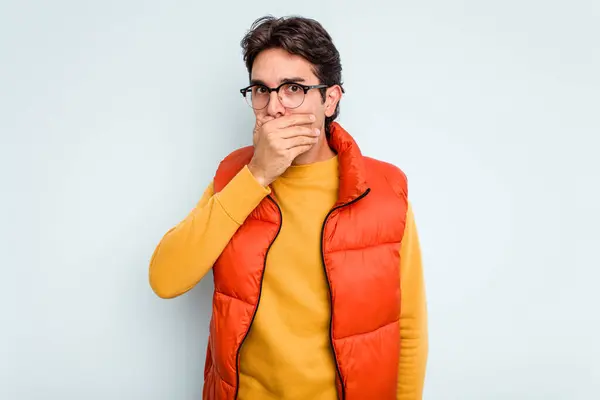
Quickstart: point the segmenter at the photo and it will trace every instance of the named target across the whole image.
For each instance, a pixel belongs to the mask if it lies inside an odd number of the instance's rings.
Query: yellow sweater
[[[336,200],[338,185],[337,156],[329,160],[304,166],[292,166],[267,189],[259,185],[246,167],[216,196],[210,184],[194,211],[165,235],[155,250],[150,265],[150,283],[155,292],[163,298],[172,298],[189,290],[205,275],[244,219],[270,191],[274,192],[283,215],[281,231],[268,254],[259,307],[251,330],[241,350],[239,400],[274,400],[337,399],[335,384],[335,366],[329,341],[330,306],[328,288],[320,255],[320,238],[322,222]],[[402,341],[399,366],[398,399],[409,400],[421,399],[428,348],[425,294],[419,244],[412,210],[409,204],[405,234],[401,247],[402,307],[400,322]]]

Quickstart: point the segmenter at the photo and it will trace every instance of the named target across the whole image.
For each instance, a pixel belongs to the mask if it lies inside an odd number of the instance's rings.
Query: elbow
[[[167,274],[164,273],[164,267],[157,263],[154,257],[150,264],[148,278],[150,287],[154,294],[163,299],[171,299],[177,297],[183,293],[176,288],[172,281]]]
[[[162,299],[172,299],[180,295],[167,287],[158,283],[151,279],[150,280],[150,286],[155,295]]]
[[[188,267],[191,263],[188,259],[172,256],[173,252],[162,254],[157,248],[150,261],[148,278],[151,289],[159,298],[166,299],[171,299],[179,296],[187,292],[193,288],[205,274],[204,268],[198,271]]]

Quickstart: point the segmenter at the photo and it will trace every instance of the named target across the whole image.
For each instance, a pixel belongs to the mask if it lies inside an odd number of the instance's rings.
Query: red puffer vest
[[[321,251],[322,259],[329,285],[331,302],[330,338],[337,369],[336,381],[339,397],[348,400],[391,400],[396,398],[400,342],[399,323],[400,307],[399,250],[404,230],[407,207],[407,185],[404,173],[392,165],[363,156],[352,137],[337,123],[331,125],[329,145],[338,155],[340,174],[338,202],[323,221]],[[237,398],[240,349],[251,327],[260,299],[263,274],[269,249],[279,233],[282,216],[273,193],[264,199],[247,218],[230,241],[213,267],[214,289],[212,314],[204,377],[203,399],[208,400],[231,400]],[[221,162],[214,179],[215,192],[219,191],[250,161],[253,154],[253,147],[245,147],[232,153]]]

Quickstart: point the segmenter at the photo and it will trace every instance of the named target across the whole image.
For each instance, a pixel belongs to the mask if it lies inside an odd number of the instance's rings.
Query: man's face
[[[262,51],[255,59],[252,67],[251,82],[263,84],[270,88],[274,88],[285,82],[294,82],[304,85],[316,85],[320,83],[312,70],[312,65],[302,57],[293,55],[282,49],[275,48]],[[298,113],[315,114],[316,120],[312,126],[323,129],[325,117],[333,114],[337,101],[332,105],[332,100],[323,102],[319,89],[312,89],[306,93],[303,103],[297,108],[286,108],[279,99],[276,92],[271,92],[268,105],[262,109],[254,110],[257,121],[262,122],[270,119]]]

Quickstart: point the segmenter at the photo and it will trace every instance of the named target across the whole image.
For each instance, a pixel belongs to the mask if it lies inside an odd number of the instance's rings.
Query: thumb
[[[264,117],[263,117],[259,119],[259,118],[256,119],[256,123],[257,127],[260,127],[266,123],[275,119],[273,116],[268,115]]]
[[[270,121],[276,119],[273,117],[268,115],[262,118],[256,118],[253,133],[254,136],[258,135],[257,134],[259,129],[266,123]]]

